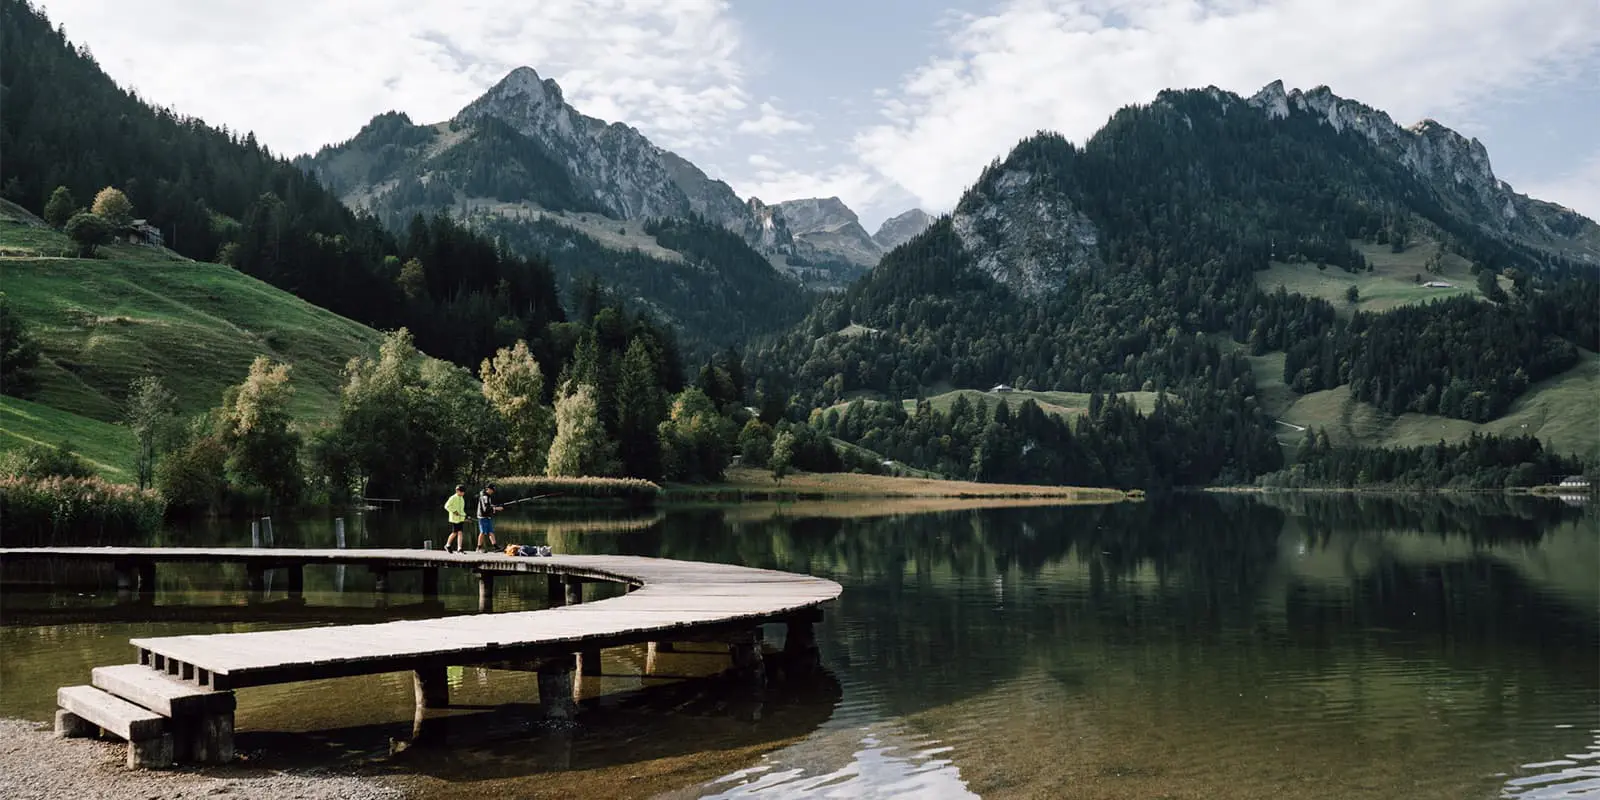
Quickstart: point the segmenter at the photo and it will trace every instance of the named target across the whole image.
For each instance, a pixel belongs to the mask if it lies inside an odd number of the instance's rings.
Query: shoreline
[[[295,797],[304,800],[405,800],[409,793],[394,779],[333,768],[295,768],[291,766],[255,766],[243,758],[228,766],[179,766],[173,770],[128,770],[125,765],[126,743],[109,739],[57,739],[50,725],[17,718],[0,718],[0,796],[13,800],[27,800],[68,797],[90,800],[122,800],[131,796],[156,800],[224,795],[228,797],[269,798]]]
[[[1033,500],[1053,500],[1064,503],[1101,503],[1122,502],[1142,497],[1143,493],[1108,488],[989,483],[846,473],[796,473],[785,478],[781,483],[773,482],[766,470],[736,467],[727,470],[725,482],[707,485],[673,484],[665,487],[658,502],[670,504],[747,501],[772,502],[852,499]]]
[[[218,796],[245,798],[300,798],[304,800],[405,800],[409,793],[396,780],[334,769],[254,766],[242,758],[229,766],[199,768],[182,766],[166,770],[130,770],[124,766],[127,745],[119,741],[90,739],[56,739],[50,725],[13,718],[0,718],[0,795],[11,800],[45,800],[68,797],[84,800],[121,800],[132,797],[156,800]]]

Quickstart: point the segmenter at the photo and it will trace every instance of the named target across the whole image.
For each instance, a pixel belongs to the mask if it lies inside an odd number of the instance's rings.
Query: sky
[[[293,156],[348,139],[373,115],[396,109],[424,124],[447,119],[517,66],[530,66],[561,85],[568,101],[587,115],[627,123],[731,185],[740,196],[767,200],[839,196],[869,227],[910,207],[947,212],[984,166],[1037,129],[1055,130],[1082,144],[1120,106],[1149,102],[1164,88],[1220,87],[1247,96],[1277,78],[1293,89],[1329,85],[1336,94],[1385,110],[1402,126],[1429,117],[1485,143],[1497,175],[1521,191],[1600,218],[1600,0],[807,0],[803,3],[707,0],[218,0],[34,0],[117,80],[149,101],[256,137],[279,154]]]

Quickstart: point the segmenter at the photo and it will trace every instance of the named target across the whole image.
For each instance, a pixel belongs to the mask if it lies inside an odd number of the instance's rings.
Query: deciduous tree
[[[44,220],[53,227],[59,229],[63,228],[77,210],[76,202],[67,186],[58,186],[51,194],[44,208]]]
[[[90,211],[104,219],[115,228],[120,228],[131,224],[133,219],[133,205],[122,191],[113,187],[108,186],[97,192]]]
[[[111,242],[113,237],[113,228],[105,219],[95,213],[81,212],[71,217],[64,227],[65,233],[77,243],[79,256],[85,258],[93,258],[98,246]]]
[[[544,379],[541,368],[525,341],[519,339],[512,348],[500,348],[492,359],[485,359],[479,368],[483,394],[505,424],[506,436],[503,445],[507,453],[507,466],[512,473],[520,475],[543,474],[553,435],[553,413],[541,401],[544,390]]]
[[[137,485],[141,490],[150,486],[154,479],[156,464],[160,452],[171,441],[176,420],[174,415],[175,397],[156,376],[144,376],[133,380],[123,419],[135,435],[137,446],[135,466]]]
[[[556,432],[547,461],[546,474],[550,476],[605,476],[614,474],[616,466],[613,443],[608,440],[600,420],[593,386],[568,382],[555,405]]]

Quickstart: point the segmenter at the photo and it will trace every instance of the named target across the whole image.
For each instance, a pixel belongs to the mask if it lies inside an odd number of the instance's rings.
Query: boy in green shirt
[[[461,485],[456,485],[454,494],[448,499],[444,505],[450,525],[450,531],[444,546],[445,552],[452,552],[452,544],[454,544],[454,552],[462,552],[464,544],[463,533],[465,523],[467,519],[465,512],[465,487]]]

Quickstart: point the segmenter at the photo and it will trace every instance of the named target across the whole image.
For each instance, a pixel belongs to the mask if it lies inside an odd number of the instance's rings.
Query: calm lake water
[[[585,710],[576,727],[539,721],[533,676],[468,668],[451,670],[453,709],[430,719],[416,742],[409,673],[241,690],[238,745],[249,764],[314,764],[403,777],[420,797],[575,796],[621,797],[1512,798],[1600,797],[1600,517],[1593,510],[1535,498],[1290,496],[1259,498],[1198,496],[1135,504],[896,513],[893,503],[728,506],[598,518],[502,517],[500,540],[552,545],[559,552],[640,554],[745,564],[829,576],[846,588],[817,629],[826,675],[757,695],[714,681],[678,679],[721,670],[726,654],[690,651],[662,657],[657,677],[641,678],[642,650],[607,651],[604,678],[584,682]],[[130,660],[129,637],[323,624],[474,611],[477,587],[464,572],[443,575],[444,609],[425,607],[404,575],[380,605],[364,569],[308,568],[305,606],[246,601],[242,568],[162,566],[155,608],[118,605],[111,573],[86,566],[8,566],[0,613],[0,716],[48,720],[57,686],[87,681],[90,667]],[[443,540],[433,515],[375,514],[349,519],[349,546],[407,545]],[[166,531],[155,544],[249,544],[247,523]],[[277,521],[276,545],[331,545],[332,520]],[[544,602],[541,578],[499,580],[497,611],[537,608]],[[55,544],[111,544],[86,533]]]

